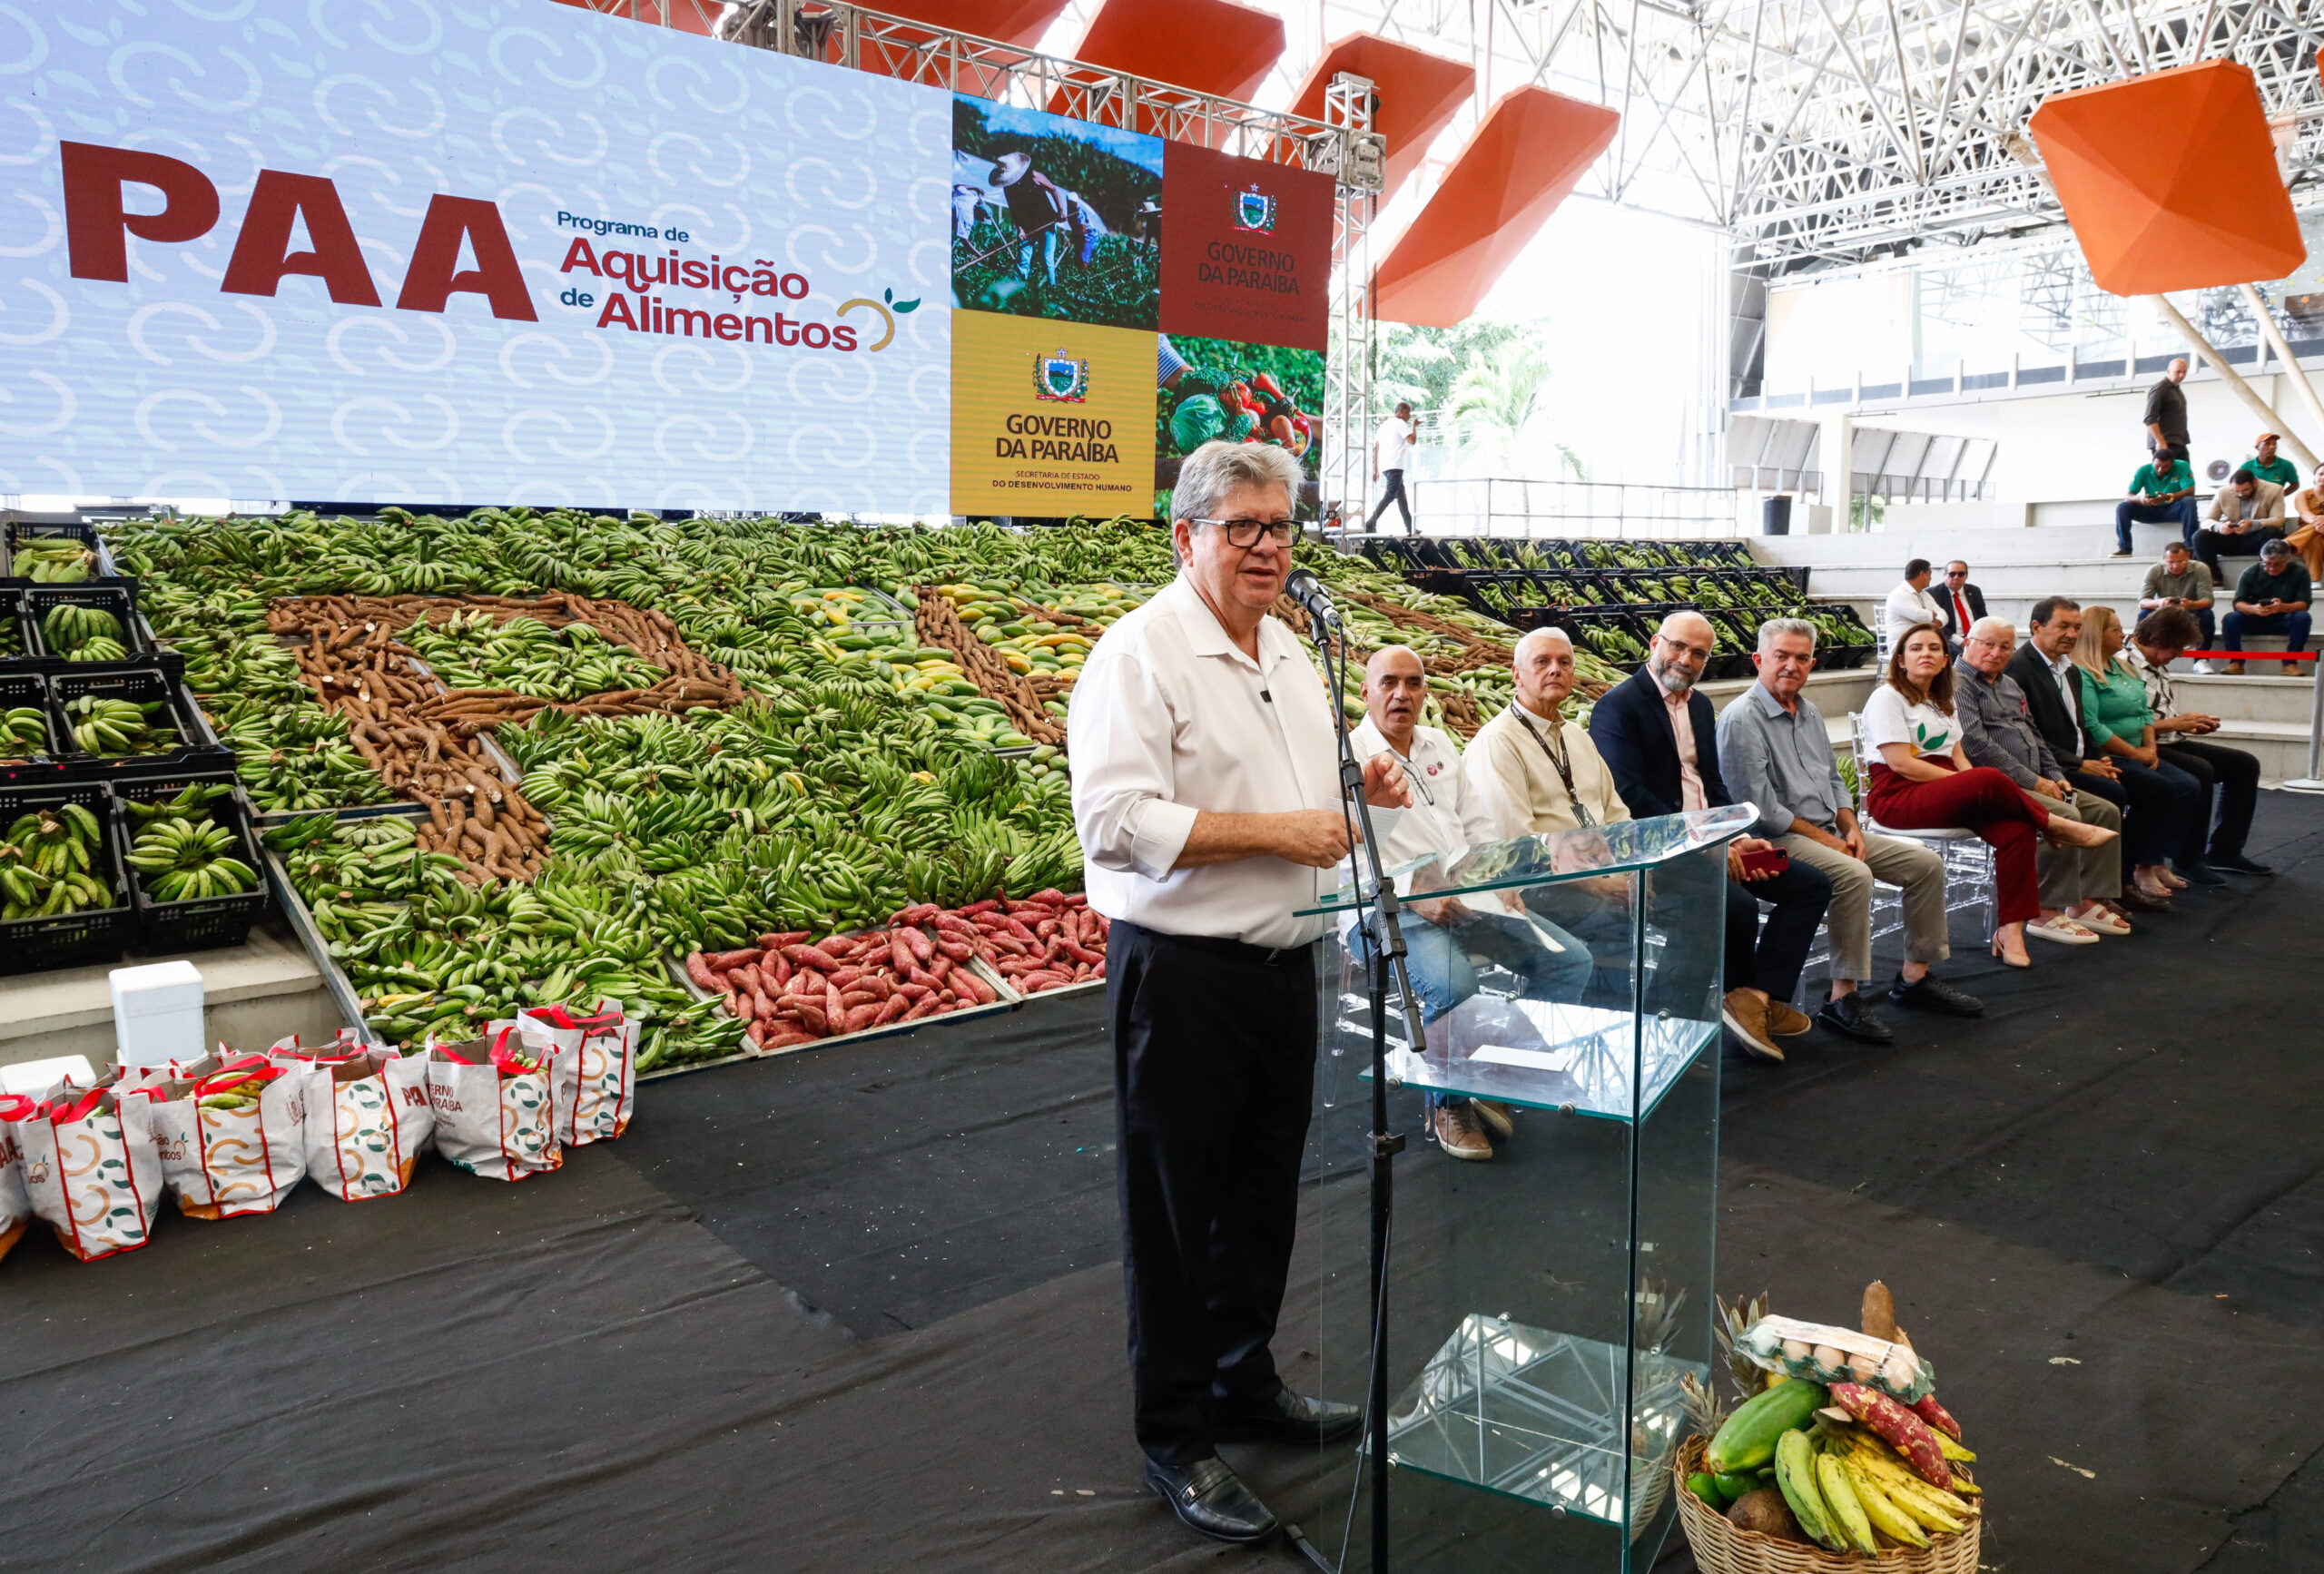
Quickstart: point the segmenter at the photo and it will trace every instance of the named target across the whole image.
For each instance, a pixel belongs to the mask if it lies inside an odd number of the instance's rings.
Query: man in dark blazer
[[[2107,800],[2126,815],[2132,812],[2132,792],[2119,771],[2102,757],[2087,755],[2082,713],[2080,678],[2069,654],[2081,631],[2083,617],[2078,601],[2055,595],[2035,603],[2029,615],[2029,639],[2014,652],[2004,671],[2022,690],[2030,719],[2070,782],[2079,790]],[[2123,880],[2121,896],[2106,899],[2122,907],[2150,910],[2167,910],[2170,904],[2146,896],[2132,880]],[[2147,804],[2148,812],[2168,813],[2167,802]]]
[[[1930,591],[1945,615],[1941,631],[1952,654],[1958,658],[1968,629],[1987,614],[1981,588],[1968,582],[1968,565],[1960,559],[1950,562],[1944,581]]]
[[[1639,820],[1730,805],[1731,798],[1719,773],[1714,712],[1709,699],[1693,691],[1716,645],[1715,631],[1699,613],[1670,614],[1654,637],[1647,665],[1600,698],[1593,707],[1589,732],[1627,808]],[[1730,843],[1725,888],[1725,984],[1721,1018],[1748,1053],[1780,1062],[1774,1038],[1806,1032],[1812,1020],[1789,1004],[1831,894],[1831,883],[1821,872],[1800,861],[1774,875],[1747,873],[1741,854],[1773,848],[1761,839],[1746,837]],[[1658,892],[1658,905],[1709,894],[1666,888]],[[1758,900],[1776,904],[1764,930],[1759,923]],[[1682,979],[1672,997],[1681,999],[1689,979]]]

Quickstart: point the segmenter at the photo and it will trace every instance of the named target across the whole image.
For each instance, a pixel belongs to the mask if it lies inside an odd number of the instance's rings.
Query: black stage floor
[[[275,1217],[206,1225],[171,1216],[142,1254],[81,1267],[40,1235],[0,1265],[0,1569],[1144,1569],[1306,1567],[1285,1549],[1235,1553],[1191,1540],[1140,1488],[1128,1424],[1101,998],[1080,997],[963,1027],[648,1084],[632,1136],[520,1186],[479,1182],[432,1161],[405,1198],[350,1207],[308,1188]],[[1897,1014],[1901,1044],[1874,1052],[1811,1034],[1784,1067],[1726,1067],[1718,1276],[1728,1293],[1772,1288],[1789,1310],[1845,1315],[1867,1276],[1885,1275],[1985,1454],[1987,1569],[2023,1573],[2324,1569],[2324,1089],[2310,993],[2324,960],[2324,805],[2268,794],[2253,845],[2285,872],[2230,894],[2195,892],[2139,935],[2007,974],[1971,949],[1947,970],[1991,1004],[1974,1025]],[[1240,1448],[1230,1454],[1283,1513],[1335,1544],[1347,1460]],[[1360,1261],[1343,1211],[1302,1247]],[[1415,1148],[1399,1172],[1421,1197],[1448,1162]],[[1299,1288],[1285,1326],[1316,1322]]]

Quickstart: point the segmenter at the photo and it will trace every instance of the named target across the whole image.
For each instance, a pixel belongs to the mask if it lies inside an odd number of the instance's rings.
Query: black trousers
[[[2230,536],[2211,529],[2199,529],[2194,532],[2191,547],[2192,555],[2208,567],[2215,583],[2224,585],[2229,584],[2221,565],[2221,554],[2230,548],[2236,556],[2258,556],[2266,542],[2283,538],[2285,533],[2280,527],[2255,526],[2242,534]],[[2227,597],[2231,606],[2233,598],[2231,595]]]
[[[1413,533],[1413,517],[1403,484],[1403,470],[1399,467],[1383,470],[1384,487],[1374,508],[1367,519],[1366,529],[1373,529],[1392,500],[1399,509],[1407,536]]]
[[[1832,895],[1829,878],[1804,861],[1794,861],[1781,873],[1763,880],[1744,882],[1729,880],[1726,890],[1726,988],[1756,987],[1778,1002],[1790,1002]],[[1772,903],[1763,926],[1759,920],[1759,901]]]
[[[1266,1401],[1282,1389],[1271,1350],[1295,1235],[1298,1174],[1310,1117],[1316,1039],[1315,947],[1273,954],[1227,941],[1172,937],[1117,920],[1109,934],[1108,979],[1117,1080],[1118,1175],[1136,1437],[1150,1459],[1184,1466],[1213,1454],[1213,1416],[1218,1405]]]
[[[2193,816],[2178,856],[2181,861],[2201,861],[2213,859],[2241,855],[2255,811],[2260,766],[2255,756],[2241,750],[2193,738],[2183,738],[2159,750],[2160,758],[2197,779],[2204,792],[2200,812]],[[2211,809],[2216,804],[2216,826]]]

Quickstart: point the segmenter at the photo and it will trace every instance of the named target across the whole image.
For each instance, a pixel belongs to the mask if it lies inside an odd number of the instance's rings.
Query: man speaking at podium
[[[1171,529],[1180,572],[1171,585],[1103,635],[1074,687],[1068,722],[1074,808],[1090,903],[1112,920],[1107,969],[1117,1087],[1118,1176],[1137,1438],[1147,1457],[1147,1480],[1191,1529],[1223,1541],[1257,1541],[1274,1534],[1275,1519],[1215,1452],[1218,1440],[1257,1437],[1312,1444],[1353,1433],[1359,1409],[1301,1396],[1284,1386],[1269,1349],[1287,1278],[1317,1039],[1315,946],[1325,920],[1293,917],[1337,884],[1330,871],[1351,851],[1330,700],[1297,635],[1269,615],[1292,568],[1298,462],[1280,448],[1212,441],[1186,459],[1173,496]],[[1384,753],[1364,769],[1366,801],[1387,811],[1410,802],[1399,771]]]

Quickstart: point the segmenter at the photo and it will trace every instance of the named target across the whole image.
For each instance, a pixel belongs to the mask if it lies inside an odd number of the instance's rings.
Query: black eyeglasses
[[[1280,518],[1266,520],[1245,517],[1227,519],[1196,517],[1190,522],[1196,526],[1216,526],[1223,529],[1230,545],[1245,550],[1256,546],[1263,534],[1267,535],[1277,546],[1289,546],[1298,539],[1301,526],[1295,518]]]

